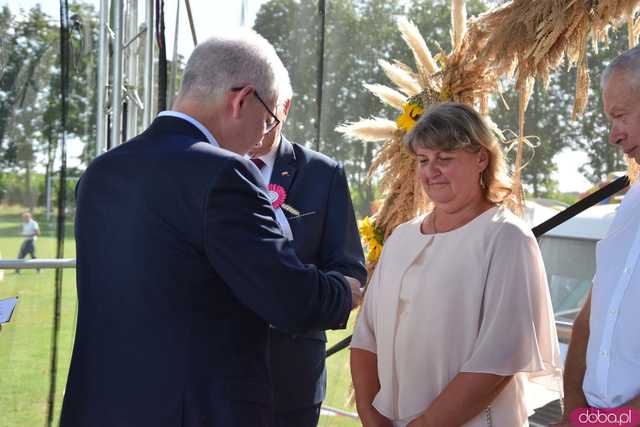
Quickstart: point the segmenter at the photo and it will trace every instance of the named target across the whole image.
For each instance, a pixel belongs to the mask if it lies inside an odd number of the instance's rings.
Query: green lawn
[[[54,307],[54,270],[46,269],[39,274],[34,270],[24,270],[19,274],[5,270],[4,277],[0,282],[0,299],[18,295],[20,299],[11,323],[4,325],[0,335],[0,424],[4,427],[30,427],[46,425],[50,372]],[[76,314],[75,269],[65,269],[63,279],[61,326],[58,348],[58,374],[54,412],[56,421],[59,415],[71,352]],[[346,406],[350,381],[348,362],[348,350],[344,350],[328,359],[328,396],[325,403],[329,406],[354,411]],[[20,207],[0,207],[0,254],[5,259],[16,258],[22,239],[20,235]],[[39,223],[43,234],[36,242],[37,256],[43,258],[55,258],[56,247],[55,232],[55,223],[47,224],[43,215],[37,211],[34,216]],[[359,426],[358,422],[345,417],[333,416],[322,416],[320,425],[324,427]],[[68,223],[66,228],[65,257],[75,257],[72,224]],[[348,331],[329,332],[330,345],[350,333],[351,326]]]
[[[355,413],[355,406],[351,407],[347,406],[347,402],[351,385],[351,381],[349,365],[349,350],[345,349],[340,352],[335,354],[327,359],[328,380],[327,391],[327,397],[324,403],[327,406],[344,410]],[[344,427],[361,426],[360,422],[344,416],[321,416],[319,426],[324,427]],[[343,331],[332,331],[328,332],[328,348],[335,343],[351,334],[356,313],[352,313],[349,324],[347,329]]]
[[[45,269],[39,274],[34,270],[22,270],[20,275],[11,270],[4,270],[4,277],[0,284],[0,299],[18,295],[20,299],[10,323],[4,326],[0,334],[0,410],[3,427],[45,426],[49,388],[54,308],[54,269]],[[60,333],[58,344],[58,375],[54,408],[56,420],[59,412],[71,351],[76,312],[75,269],[65,269],[63,276],[63,284]],[[20,208],[0,207],[0,253],[4,259],[16,258],[22,239],[20,235]],[[40,224],[42,235],[36,242],[36,256],[43,258],[55,258],[56,247],[55,224],[48,224],[43,216],[36,212],[35,218]],[[65,257],[75,257],[75,247],[72,235],[68,234],[65,243]],[[70,234],[73,229],[69,223],[65,231]]]

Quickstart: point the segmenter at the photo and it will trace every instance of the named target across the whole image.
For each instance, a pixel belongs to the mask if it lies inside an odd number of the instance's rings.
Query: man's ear
[[[247,96],[251,95],[254,88],[250,86],[246,86],[241,89],[236,91],[232,90],[228,92],[228,105],[230,106],[231,112],[233,118],[240,118],[242,108],[247,100]]]
[[[282,121],[283,121],[287,118],[288,114],[289,111],[292,104],[292,100],[290,99],[289,99],[284,103],[283,110],[283,116]]]

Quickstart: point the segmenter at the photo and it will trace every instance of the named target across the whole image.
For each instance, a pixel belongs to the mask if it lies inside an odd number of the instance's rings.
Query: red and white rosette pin
[[[281,186],[276,184],[270,183],[267,188],[268,190],[268,196],[269,200],[272,204],[273,208],[276,209],[280,207],[285,202],[286,198],[286,193],[285,189]]]

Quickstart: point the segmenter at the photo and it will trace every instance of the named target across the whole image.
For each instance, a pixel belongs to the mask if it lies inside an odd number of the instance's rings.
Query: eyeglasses
[[[262,105],[269,114],[273,120],[265,120],[265,129],[264,133],[265,135],[272,131],[276,127],[280,124],[280,121],[276,115],[271,110],[259,95],[254,88],[253,93],[257,99]],[[232,91],[239,91],[245,88],[243,87],[235,87],[230,89]]]

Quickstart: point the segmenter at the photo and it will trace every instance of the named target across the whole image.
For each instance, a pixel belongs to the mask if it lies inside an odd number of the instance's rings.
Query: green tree
[[[37,5],[21,16],[13,16],[6,7],[0,14],[0,40],[4,48],[0,59],[3,65],[0,76],[0,147],[2,154],[0,161],[4,170],[22,175],[24,184],[22,203],[33,207],[38,198],[32,194],[32,176],[36,163],[46,164],[45,179],[53,173],[53,161],[62,133],[59,20],[48,16]],[[75,4],[70,7],[70,40],[71,44],[69,65],[67,138],[86,141],[95,135],[95,73],[94,48],[97,35],[97,15],[93,6],[86,4]]]
[[[599,50],[590,49],[588,58],[591,75],[589,103],[587,111],[578,120],[578,131],[575,136],[576,148],[586,152],[588,157],[588,162],[584,165],[580,165],[579,169],[591,183],[598,183],[607,177],[610,172],[623,171],[627,169],[621,150],[608,143],[609,131],[609,121],[604,113],[601,94],[600,78],[607,64],[619,54],[628,49],[627,30],[625,26],[610,34],[608,46],[599,46]]]
[[[9,36],[4,36],[8,41],[6,45],[6,64],[0,78],[0,89],[4,95],[0,101],[0,146],[3,150],[2,163],[6,167],[24,173],[24,203],[30,207],[34,207],[35,199],[32,193],[32,176],[36,155],[40,148],[42,121],[42,106],[46,89],[45,83],[55,55],[55,28],[38,4],[23,17],[13,18],[14,27]]]

